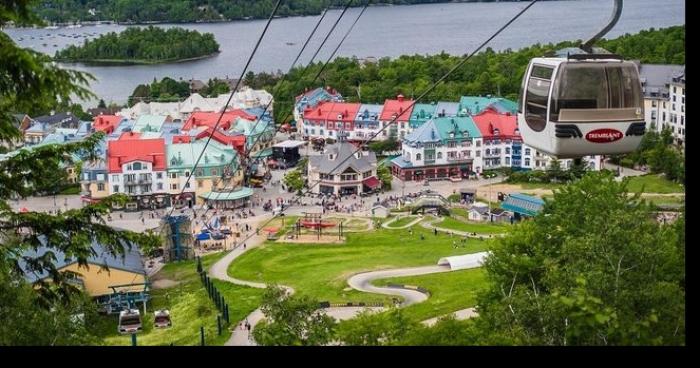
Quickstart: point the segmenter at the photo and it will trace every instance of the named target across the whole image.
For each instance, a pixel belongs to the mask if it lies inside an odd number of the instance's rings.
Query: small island
[[[63,62],[80,62],[105,65],[154,64],[189,61],[213,56],[219,52],[219,45],[211,33],[202,34],[197,31],[192,31],[180,28],[173,28],[165,29],[158,27],[150,26],[146,28],[132,27],[120,33],[112,32],[101,36],[93,40],[87,40],[80,46],[71,46],[56,52],[55,60]]]

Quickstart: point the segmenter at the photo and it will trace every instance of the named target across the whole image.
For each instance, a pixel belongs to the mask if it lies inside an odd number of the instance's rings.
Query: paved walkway
[[[412,226],[418,223],[424,219],[422,216],[417,217],[416,219],[408,224],[401,226],[394,227],[388,225],[390,224],[404,217],[405,216],[397,216],[397,217],[389,221],[382,223],[382,227],[388,229],[404,229]]]
[[[433,225],[433,223],[443,221],[443,218],[435,218],[434,220],[426,221],[421,223],[421,226],[428,229],[436,229],[441,232],[450,233],[460,236],[464,236],[474,238],[489,238],[503,236],[506,234],[481,234],[477,233],[474,236],[474,232],[468,232],[456,230],[451,229],[443,228]]]

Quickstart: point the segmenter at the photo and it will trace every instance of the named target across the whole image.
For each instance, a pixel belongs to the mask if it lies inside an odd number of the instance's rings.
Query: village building
[[[377,159],[374,152],[358,150],[356,146],[346,140],[345,134],[341,134],[337,143],[327,146],[322,155],[309,157],[308,170],[308,183],[319,183],[310,188],[311,192],[317,194],[321,193],[335,195],[357,195],[375,190],[381,187],[381,182],[377,176]]]

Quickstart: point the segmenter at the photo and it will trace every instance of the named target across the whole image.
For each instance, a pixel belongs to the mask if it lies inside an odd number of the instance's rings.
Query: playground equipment
[[[311,229],[325,228],[337,226],[335,225],[337,224],[331,221],[326,221],[322,220],[322,214],[316,213],[304,213],[304,219],[300,219],[299,222],[303,227]]]
[[[131,334],[136,333],[142,331],[142,322],[140,312],[138,309],[129,309],[121,311],[119,315],[119,319],[118,332],[121,334]]]

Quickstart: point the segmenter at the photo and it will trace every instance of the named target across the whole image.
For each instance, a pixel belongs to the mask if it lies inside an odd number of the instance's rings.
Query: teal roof
[[[253,189],[244,187],[236,191],[228,192],[207,192],[199,196],[207,200],[226,201],[244,199],[253,195]]]
[[[228,165],[238,157],[237,153],[233,147],[223,145],[213,140],[206,145],[206,140],[200,140],[189,143],[168,144],[166,147],[166,161],[168,169],[191,169],[195,163],[205,146],[206,150],[199,163],[198,167],[219,167]]]
[[[256,135],[260,134],[266,131],[272,131],[276,130],[275,126],[273,121],[266,119],[261,120],[258,124],[258,121],[252,121],[242,118],[238,118],[234,125],[230,129],[231,131],[241,133],[247,136]]]
[[[544,201],[540,198],[519,193],[511,193],[502,203],[500,207],[506,210],[530,216],[534,216],[541,211],[544,205]]]
[[[450,138],[450,133],[454,133],[454,138],[480,138],[482,136],[480,131],[470,116],[457,116],[455,117],[444,117],[433,119],[439,131],[439,134],[442,140],[445,141]]]
[[[131,131],[144,133],[145,132],[160,132],[161,129],[166,120],[166,116],[158,115],[141,115],[136,121]]]
[[[412,127],[416,127],[421,125],[432,118],[436,111],[437,105],[433,104],[415,104],[410,117],[409,121]]]
[[[467,109],[467,113],[473,115],[477,114],[490,105],[500,113],[509,112],[515,114],[517,111],[517,103],[513,101],[504,98],[498,97],[463,96],[460,100],[460,113]]]

